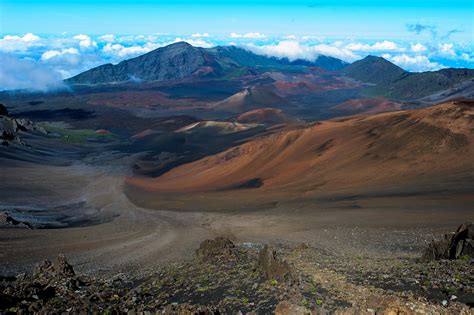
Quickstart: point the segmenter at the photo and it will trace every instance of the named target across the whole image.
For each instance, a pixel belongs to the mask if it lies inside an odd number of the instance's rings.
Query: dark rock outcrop
[[[36,265],[33,271],[33,277],[38,278],[44,277],[49,278],[57,278],[55,277],[65,278],[74,277],[75,273],[73,267],[68,262],[64,254],[59,254],[52,263],[50,260],[45,260]]]
[[[6,212],[0,212],[0,226],[2,225],[13,226],[22,227],[26,227],[30,229],[33,229],[33,227],[29,222],[16,220],[16,219],[11,216]]]
[[[0,104],[0,116],[9,116],[8,110],[6,108],[3,104]]]
[[[460,225],[454,234],[445,234],[441,240],[431,242],[426,249],[423,255],[423,259],[426,260],[453,259],[458,259],[462,257],[467,257],[474,258],[474,228],[471,223],[465,223]]]
[[[196,250],[196,254],[201,260],[206,261],[217,259],[221,257],[228,257],[232,256],[235,250],[235,245],[230,239],[222,237],[218,237],[213,240],[206,240],[201,243],[199,248]]]
[[[274,313],[276,315],[300,315],[319,314],[315,311],[309,310],[309,309],[303,306],[295,304],[285,300],[285,301],[280,302],[276,307]]]
[[[271,246],[265,245],[259,253],[258,261],[257,266],[263,273],[268,280],[276,280],[282,282],[292,283],[296,283],[297,279],[296,274],[293,268],[284,260],[279,257],[277,253]]]
[[[21,132],[33,132],[38,134],[47,135],[48,131],[43,127],[27,119],[19,119],[5,115],[0,115],[0,145],[7,146],[11,144],[15,144],[26,145],[26,144],[22,139],[20,135]],[[0,111],[2,110],[0,107]]]

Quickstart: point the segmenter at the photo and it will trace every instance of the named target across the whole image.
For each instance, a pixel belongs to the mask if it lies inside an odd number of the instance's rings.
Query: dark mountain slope
[[[231,46],[220,46],[208,49],[196,47],[184,42],[180,42],[160,48],[138,57],[123,61],[116,65],[108,64],[97,67],[66,80],[69,84],[103,84],[124,82],[137,80],[142,81],[162,81],[181,80],[192,76],[199,77],[221,77],[231,73],[237,69],[249,68],[254,69],[285,69],[297,66],[318,66],[332,70],[342,67],[346,64],[338,59],[324,56],[320,56],[315,62],[306,62],[302,64],[291,62],[287,59],[280,59],[256,54],[242,48]]]
[[[452,88],[459,84],[468,80],[474,78],[474,69],[465,69],[448,68],[437,71],[416,73],[406,73],[399,78],[390,83],[387,87],[387,95],[392,98],[409,99],[415,99],[435,93],[435,92]]]
[[[342,69],[342,73],[350,77],[360,81],[369,83],[378,84],[386,84],[400,78],[402,75],[407,73],[406,71],[381,57],[377,57],[369,55],[363,59],[356,61],[350,65]]]
[[[347,76],[363,82],[376,84],[376,94],[380,94],[393,99],[407,100],[418,99],[434,93],[455,87],[457,85],[474,78],[474,70],[464,68],[460,69],[452,68],[448,68],[436,71],[432,71],[415,73],[406,71],[381,57],[369,56],[361,60],[357,61],[341,70],[341,73]]]
[[[116,65],[108,64],[100,66],[84,72],[67,80],[68,83],[91,84],[122,82],[133,80],[154,81],[179,80],[189,76],[201,68],[206,66],[210,66],[219,71],[219,66],[212,57],[205,53],[202,49],[194,47],[184,42],[180,42],[166,47],[160,48],[135,58],[123,61]]]

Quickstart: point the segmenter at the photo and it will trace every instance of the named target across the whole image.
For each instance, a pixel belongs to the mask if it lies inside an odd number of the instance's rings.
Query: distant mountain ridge
[[[382,96],[395,100],[416,100],[441,91],[447,91],[474,78],[474,69],[462,69],[448,68],[437,71],[416,73],[407,71],[383,58],[370,55],[362,59],[349,64],[337,58],[321,55],[313,61],[299,59],[291,61],[287,58],[279,58],[256,54],[246,49],[234,46],[219,46],[211,48],[195,47],[185,42],[178,42],[152,51],[134,58],[123,61],[116,65],[108,64],[102,65],[79,74],[64,81],[70,84],[89,85],[123,83],[130,82],[167,82],[208,78],[216,78],[229,79],[243,76],[250,73],[256,75],[260,72],[271,71],[305,71],[304,68],[317,67],[327,70],[338,72],[342,75],[362,82],[372,84],[367,89],[369,96]]]
[[[378,93],[394,99],[417,99],[439,91],[449,89],[467,80],[474,78],[474,69],[460,68],[447,68],[436,71],[418,72],[408,72],[385,59],[381,57],[371,56],[365,58],[357,61],[342,69],[341,73],[347,76],[363,82],[375,84]]]
[[[237,69],[245,67],[258,68],[278,68],[294,66],[319,66],[327,70],[338,70],[347,65],[343,60],[326,56],[320,56],[313,62],[300,60],[290,61],[286,58],[281,59],[259,55],[239,47],[231,46],[219,46],[212,48],[205,48],[195,47],[185,42],[181,42],[159,48],[143,55],[123,61],[116,65],[108,64],[102,65],[79,74],[65,81],[71,84],[96,84],[119,83],[130,81],[165,81],[180,80],[192,77],[215,77],[224,76]]]

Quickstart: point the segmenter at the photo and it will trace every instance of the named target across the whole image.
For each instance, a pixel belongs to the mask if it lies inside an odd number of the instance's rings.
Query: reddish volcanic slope
[[[273,124],[290,123],[298,121],[284,113],[282,109],[268,108],[260,108],[262,109],[257,109],[246,112],[239,115],[235,119],[235,121],[246,124],[250,123],[263,124]]]
[[[157,178],[128,178],[128,185],[134,191],[141,191],[143,200],[153,200],[165,194],[168,201],[174,198],[168,193],[177,193],[177,201],[186,193],[202,199],[205,193],[221,197],[225,194],[238,194],[239,198],[251,200],[270,198],[274,200],[315,196],[329,192],[349,193],[371,192],[384,189],[413,190],[457,189],[464,185],[473,185],[474,167],[472,160],[474,149],[474,102],[463,101],[446,103],[425,109],[400,111],[369,116],[358,116],[341,119],[336,119],[310,125],[296,130],[284,131],[257,139],[215,155],[177,167]]]
[[[272,92],[272,91],[269,87],[259,86],[254,86],[246,89],[235,94],[229,97],[224,100],[217,103],[212,106],[216,109],[223,110],[231,112],[240,113],[251,110],[264,107],[277,107],[282,105],[286,103],[284,99]]]
[[[176,99],[170,98],[164,93],[156,91],[122,91],[124,92],[104,93],[91,94],[87,95],[87,103],[91,105],[103,105],[122,108],[145,108],[149,109],[157,107],[170,108],[177,110],[201,107],[205,107],[207,103],[189,99]]]
[[[396,102],[390,101],[382,97],[375,97],[377,98],[372,98],[354,99],[350,100],[333,107],[333,109],[341,113],[344,113],[349,115],[353,114],[366,113],[377,113],[384,112],[401,110],[401,104]]]

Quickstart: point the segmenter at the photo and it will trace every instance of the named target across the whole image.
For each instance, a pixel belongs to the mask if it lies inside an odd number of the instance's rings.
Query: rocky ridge
[[[448,264],[441,260],[428,263],[420,258],[400,263],[399,259],[381,261],[348,259],[305,244],[293,247],[277,244],[273,246],[251,243],[235,244],[229,239],[221,237],[202,242],[194,258],[144,272],[139,276],[123,273],[107,276],[90,276],[78,275],[63,255],[59,255],[53,262],[46,260],[37,265],[29,275],[21,274],[14,278],[2,278],[0,282],[0,313],[49,313],[72,312],[130,314],[277,314],[281,315],[302,314],[471,314],[469,298],[473,296],[472,262],[460,259]],[[463,284],[464,297],[458,297],[452,289],[444,300],[442,296],[428,294],[454,273]],[[398,289],[390,281],[407,281],[415,280],[412,284],[404,283]],[[428,286],[427,291],[419,291],[417,287]]]

